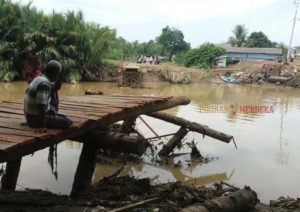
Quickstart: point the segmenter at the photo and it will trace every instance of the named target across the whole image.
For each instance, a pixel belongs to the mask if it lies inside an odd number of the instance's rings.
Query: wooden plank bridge
[[[70,96],[62,98],[60,102],[60,113],[69,116],[75,123],[68,129],[63,130],[57,129],[48,129],[47,132],[40,133],[26,125],[20,125],[25,121],[23,111],[23,102],[19,101],[6,101],[0,102],[0,162],[4,162],[27,155],[39,150],[67,139],[71,139],[85,134],[97,128],[102,128],[121,120],[125,120],[131,117],[135,117],[142,114],[150,113],[189,103],[191,101],[183,97],[161,97],[106,95],[89,95],[85,96]]]

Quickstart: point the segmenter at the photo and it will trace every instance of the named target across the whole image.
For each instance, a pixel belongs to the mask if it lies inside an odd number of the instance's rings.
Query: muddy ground
[[[151,184],[149,178],[138,179],[127,176],[119,177],[120,170],[112,175],[104,178],[97,183],[90,187],[87,193],[79,194],[74,198],[64,195],[58,195],[47,191],[26,189],[28,190],[13,192],[0,192],[0,211],[84,211],[100,211],[110,211],[114,209],[117,211],[166,211],[175,212],[192,205],[203,205],[211,211],[225,211],[211,200],[222,195],[230,195],[240,189],[222,182],[213,184],[209,187],[196,187],[183,185],[179,182],[155,185]],[[247,211],[300,211],[300,199],[285,198],[281,198],[275,201],[271,201],[269,205],[258,204],[247,207]]]

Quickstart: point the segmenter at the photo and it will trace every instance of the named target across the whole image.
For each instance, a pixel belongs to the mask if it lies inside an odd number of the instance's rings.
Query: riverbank
[[[282,197],[277,200],[272,200],[269,205],[259,203],[256,192],[247,187],[241,189],[229,184],[223,182],[215,183],[208,187],[202,186],[200,187],[184,185],[180,182],[152,185],[150,178],[137,179],[133,177],[125,176],[122,177],[118,176],[122,168],[113,174],[102,179],[89,188],[87,192],[78,194],[74,197],[63,195],[54,194],[48,191],[26,189],[22,191],[10,192],[0,192],[0,210],[3,211],[49,211],[78,211],[83,212],[130,211],[140,212],[145,211],[175,212],[180,211],[190,212],[197,211],[256,211],[260,212],[275,211],[300,211],[300,199],[295,199]]]
[[[203,83],[225,83],[220,79],[220,75],[236,74],[242,84],[254,84],[271,83],[279,85],[284,85],[292,87],[300,87],[300,62],[296,61],[289,64],[285,64],[272,61],[242,61],[236,64],[231,65],[223,69],[211,69],[207,70],[196,68],[188,68],[171,63],[151,64],[136,64],[141,72],[143,73],[143,83],[162,82],[168,82],[178,84]],[[129,62],[113,61],[108,61],[114,67],[118,67],[119,71],[115,70],[114,78],[108,77],[102,81],[118,81],[120,78],[120,69]],[[271,77],[266,78],[264,73],[271,69],[270,73]]]

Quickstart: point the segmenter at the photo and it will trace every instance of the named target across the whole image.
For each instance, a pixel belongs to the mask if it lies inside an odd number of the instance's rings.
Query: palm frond
[[[7,71],[0,71],[0,81],[4,82],[8,82],[12,81],[18,77],[19,77],[19,73],[14,71],[10,71],[6,70]]]

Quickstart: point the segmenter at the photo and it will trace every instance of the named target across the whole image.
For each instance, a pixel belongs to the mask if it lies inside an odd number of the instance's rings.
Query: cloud
[[[50,13],[53,9],[64,12],[68,10],[82,10],[87,20],[106,24],[119,25],[131,25],[162,21],[172,23],[189,23],[204,20],[215,17],[221,17],[225,15],[229,15],[234,13],[249,12],[250,3],[253,10],[267,6],[277,1],[278,0],[251,0],[247,1],[235,0],[166,0],[153,0],[149,1],[135,0],[91,0],[87,1],[81,0],[70,1],[64,0],[34,0],[32,4]],[[20,2],[27,2],[30,0],[24,0]]]
[[[112,27],[117,29],[119,35],[130,41],[136,40],[145,41],[155,38],[160,32],[162,27],[168,25],[176,27],[183,30],[187,40],[194,46],[207,41],[214,42],[226,41],[231,34],[232,28],[237,24],[244,24],[248,27],[250,32],[254,30],[261,30],[276,41],[288,41],[290,30],[286,31],[291,24],[289,21],[292,17],[294,9],[292,0],[210,0],[110,0],[33,0],[33,5],[47,13],[51,13],[53,9],[58,12],[67,12],[68,10],[83,11],[85,20]],[[31,0],[12,0],[23,3],[27,3]],[[300,33],[296,26],[295,37]],[[294,38],[296,46],[297,40]]]

